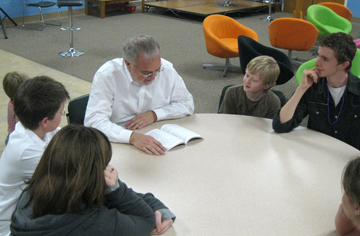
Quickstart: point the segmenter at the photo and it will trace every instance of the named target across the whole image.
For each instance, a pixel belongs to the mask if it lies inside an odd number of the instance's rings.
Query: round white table
[[[306,236],[315,235],[324,236],[337,235],[335,231],[334,220],[342,196],[341,179],[343,168],[349,160],[360,155],[358,150],[332,137],[301,127],[285,134],[275,133],[272,128],[272,120],[238,115],[212,114],[196,114],[182,119],[159,121],[137,132],[144,133],[168,123],[178,124],[203,136],[203,139],[192,140],[188,144],[175,147],[163,156],[154,156],[148,155],[128,144],[112,144],[113,154],[111,162],[118,170],[120,179],[136,191],[141,193],[150,192],[162,201],[176,214],[177,218],[174,224],[164,235],[191,236],[219,235]]]

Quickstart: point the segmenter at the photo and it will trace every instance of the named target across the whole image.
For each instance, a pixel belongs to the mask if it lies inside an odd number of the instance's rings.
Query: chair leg
[[[73,44],[73,31],[75,30],[79,30],[82,28],[74,28],[73,25],[73,17],[72,6],[68,6],[68,17],[69,27],[65,28],[61,28],[61,30],[68,30],[70,33],[70,49],[66,51],[60,52],[59,55],[66,57],[75,57],[83,55],[85,53],[82,51],[78,51],[74,49]]]
[[[225,68],[223,73],[223,77],[226,77],[227,73],[229,69],[232,65],[231,66],[229,58],[226,58]]]
[[[3,20],[1,14],[0,16],[0,20],[3,32],[5,39],[8,39],[5,29],[3,24]]]
[[[43,15],[43,7],[39,7],[40,15],[40,21],[41,27],[39,28],[29,26],[25,25],[24,19],[25,17],[25,10],[26,4],[25,0],[23,2],[23,13],[22,26],[25,28],[32,29],[40,31],[44,30],[45,24],[50,25],[57,26],[61,26],[61,20],[58,6],[57,9],[57,11],[59,23],[57,23],[45,22]]]
[[[299,66],[304,63],[301,63],[303,62],[298,61],[298,57],[296,57],[292,58],[292,50],[289,50],[288,52],[288,56],[292,64],[299,65]]]
[[[57,9],[58,19],[59,23],[55,23],[47,22],[44,21],[44,24],[56,26],[61,26],[61,20],[59,11],[59,7],[57,5]]]
[[[231,65],[230,60],[230,58],[226,58],[225,66],[224,64],[203,64],[203,68],[205,69],[207,68],[219,70],[223,70],[223,77],[226,77],[228,71],[241,72],[241,68],[240,67]]]

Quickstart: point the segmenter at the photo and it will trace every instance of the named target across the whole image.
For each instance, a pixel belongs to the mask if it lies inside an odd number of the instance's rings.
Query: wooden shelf
[[[89,3],[96,3],[100,4],[100,18],[105,18],[106,7],[106,3],[122,3],[131,2],[128,0],[85,0],[85,14],[88,15],[89,13]],[[145,11],[145,0],[142,0],[142,13],[146,12]]]

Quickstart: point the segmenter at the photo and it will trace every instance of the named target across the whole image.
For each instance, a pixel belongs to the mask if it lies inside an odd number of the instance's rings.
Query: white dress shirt
[[[164,68],[150,85],[140,85],[133,80],[122,58],[117,58],[107,62],[99,68],[94,77],[85,116],[84,124],[98,129],[105,133],[111,142],[128,143],[131,135],[133,131],[122,128],[123,125],[137,114],[146,112],[151,110],[155,112],[157,116],[157,120],[172,119],[184,117],[193,114],[194,110],[194,105],[193,98],[187,89],[183,80],[176,71],[171,63],[161,58],[161,63]]]
[[[31,178],[47,144],[53,136],[60,128],[46,134],[43,141],[32,131],[24,128],[20,121],[15,124],[15,130],[10,135],[9,141],[0,159],[0,236],[9,235],[10,233],[10,224],[11,216],[22,191],[25,187],[24,180]]]

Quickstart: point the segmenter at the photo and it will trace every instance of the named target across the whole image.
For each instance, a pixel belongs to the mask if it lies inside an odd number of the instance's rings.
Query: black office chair
[[[241,35],[238,37],[239,51],[239,56],[241,68],[242,72],[245,74],[247,64],[254,58],[258,56],[265,55],[273,57],[277,62],[280,68],[280,74],[276,81],[276,85],[280,85],[285,83],[289,81],[294,75],[294,70],[292,66],[291,62],[287,55],[277,49],[265,46],[246,36]]]
[[[87,94],[73,99],[71,100],[70,101],[68,105],[68,113],[66,114],[67,118],[68,124],[78,124],[83,125],[84,123],[85,114],[88,101],[89,97],[89,94]]]
[[[57,3],[57,5],[59,8],[63,6],[67,6],[68,8],[68,18],[69,26],[65,28],[61,28],[61,30],[69,31],[70,33],[70,48],[69,50],[60,52],[59,55],[66,57],[71,57],[80,56],[84,54],[84,52],[80,51],[74,49],[73,44],[73,31],[75,30],[79,30],[82,28],[74,28],[73,25],[73,14],[72,7],[75,6],[82,6],[83,4],[83,0],[58,0]]]
[[[286,104],[287,100],[287,99],[283,92],[282,92],[278,90],[271,89],[271,91],[279,97],[281,103],[281,107],[282,107]],[[219,102],[218,111],[219,113],[220,108],[222,103],[227,89],[230,87],[235,86],[233,85],[228,85],[223,88],[221,93]]]
[[[44,29],[45,24],[49,25],[60,26],[61,26],[61,22],[59,10],[57,6],[56,5],[56,2],[50,1],[45,1],[41,0],[40,2],[32,3],[26,3],[26,0],[23,0],[23,11],[22,26],[25,28],[33,29],[41,31]],[[41,24],[40,28],[36,27],[28,26],[30,25],[25,25],[25,11],[26,7],[35,7],[39,8],[40,12],[40,24]],[[47,22],[44,21],[43,12],[43,8],[49,8],[55,6],[56,6],[58,16],[59,24]]]

